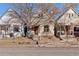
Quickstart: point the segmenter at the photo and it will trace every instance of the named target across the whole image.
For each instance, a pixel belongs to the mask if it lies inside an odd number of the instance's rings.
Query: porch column
[[[54,34],[54,26],[53,25],[49,25],[49,28],[52,34],[53,36]]]
[[[74,26],[72,26],[72,34],[74,37]]]
[[[40,25],[39,27],[39,31],[38,35],[41,36],[43,34],[44,30],[44,29],[43,25]]]
[[[20,32],[23,36],[24,32],[24,28],[22,24],[20,28]]]

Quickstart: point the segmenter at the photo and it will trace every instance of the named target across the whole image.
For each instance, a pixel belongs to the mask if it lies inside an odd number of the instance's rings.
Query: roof
[[[42,25],[49,24],[54,22],[54,19],[50,19],[48,18],[48,14],[43,14],[43,17],[42,18],[36,17],[31,18],[33,19],[32,25],[34,26],[35,25]]]
[[[18,17],[20,17],[18,13],[14,10],[12,9],[8,9],[3,16],[2,16],[0,21],[3,23],[12,23],[14,22],[19,23],[17,22],[21,23],[23,21]],[[15,19],[15,20],[14,21],[14,19]]]
[[[13,9],[9,9],[6,11],[10,12],[15,11]]]
[[[0,20],[0,24],[5,24],[10,23],[8,24],[17,23],[23,23],[23,21],[18,17],[20,17],[18,13],[14,10],[12,9],[8,9],[3,15]],[[32,18],[33,22],[32,20],[32,25],[36,25],[35,24],[38,25],[42,25],[50,23],[54,23],[52,22],[55,20],[51,19],[49,21],[48,17],[48,13],[42,15],[44,16],[42,18],[36,17],[39,15],[36,15],[40,13],[35,14],[37,13],[35,13],[34,17]],[[36,24],[36,23],[37,23],[38,24]]]
[[[58,23],[62,23],[62,24],[66,25],[70,24],[71,21],[74,21],[72,20],[79,17],[77,13],[74,9],[71,8],[67,10],[61,15],[60,15],[57,21]],[[71,13],[75,14],[75,18],[74,16],[70,18],[68,17],[66,13]]]
[[[58,20],[70,9],[68,9],[64,11],[57,19]],[[69,8],[75,12],[75,15],[76,13],[79,17],[79,15],[73,8]]]

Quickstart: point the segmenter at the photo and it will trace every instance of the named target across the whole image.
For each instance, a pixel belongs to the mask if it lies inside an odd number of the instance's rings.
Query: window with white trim
[[[50,26],[46,25],[44,27],[44,32],[49,32],[49,27]]]

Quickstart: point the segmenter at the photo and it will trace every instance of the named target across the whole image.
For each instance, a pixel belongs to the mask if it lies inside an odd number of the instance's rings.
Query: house
[[[76,36],[75,32],[74,28],[75,29],[76,26],[78,30],[79,24],[79,17],[76,11],[72,8],[71,8],[67,10],[60,16],[59,17],[57,21],[57,22],[60,26],[59,27],[61,28],[58,29],[59,35],[57,32],[58,35],[62,36],[63,35],[67,35]],[[77,33],[78,33],[78,32],[77,31]]]
[[[54,19],[49,19],[48,16],[50,16],[46,13],[47,14],[42,14],[38,13],[36,14],[35,14],[33,18],[34,18],[33,28],[32,26],[32,28],[36,35],[41,36],[54,36]],[[41,16],[41,17],[40,18],[40,16]]]
[[[23,22],[19,17],[18,13],[12,9],[8,9],[2,17],[1,16],[0,23],[0,36],[3,37],[9,37],[16,36],[17,37],[22,35],[23,31]]]

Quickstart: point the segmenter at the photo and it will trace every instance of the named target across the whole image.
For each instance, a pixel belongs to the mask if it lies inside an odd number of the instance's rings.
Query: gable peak
[[[8,9],[8,11],[15,11],[12,9]]]

